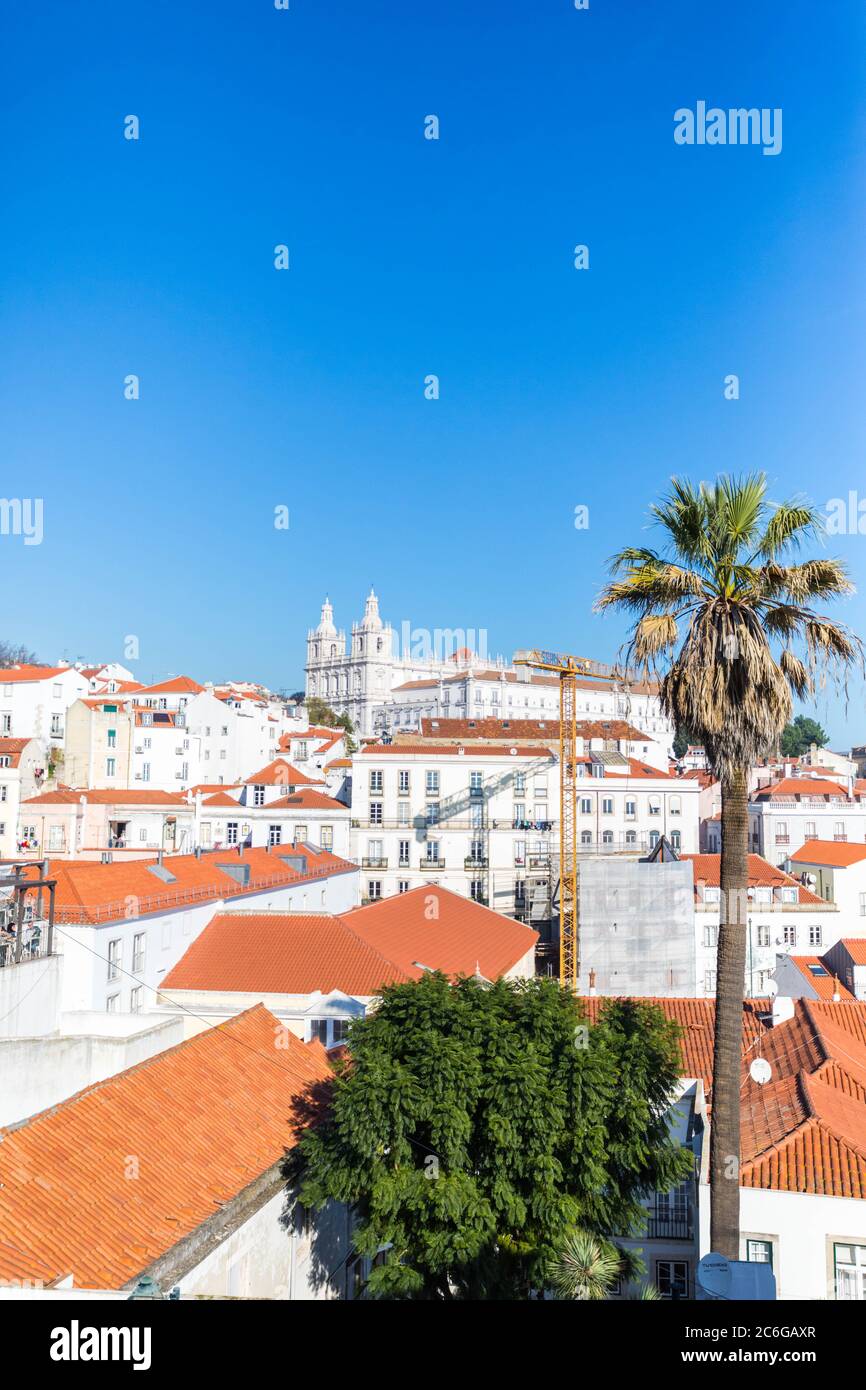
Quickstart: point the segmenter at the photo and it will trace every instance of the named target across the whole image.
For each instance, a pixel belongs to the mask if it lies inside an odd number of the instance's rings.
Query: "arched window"
[[[592,832],[587,830],[581,832],[581,844],[588,845],[592,844]]]

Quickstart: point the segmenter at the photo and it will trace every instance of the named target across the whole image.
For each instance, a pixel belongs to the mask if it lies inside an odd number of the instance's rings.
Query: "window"
[[[151,766],[149,762],[143,762],[141,769],[141,780],[148,782],[150,781],[151,771]]]
[[[265,803],[265,787],[262,785],[255,785],[253,791],[253,802],[254,806],[263,806]]]
[[[522,822],[526,820],[525,803],[519,802],[514,802],[514,820],[518,822]]]
[[[677,1261],[656,1261],[656,1285],[663,1298],[686,1298],[688,1294],[688,1263],[684,1261]]]
[[[866,892],[861,892],[859,895],[859,912],[861,916],[866,916]]]
[[[61,699],[63,692],[61,683],[53,683],[53,698],[57,699]]]
[[[120,972],[121,950],[121,939],[115,939],[108,942],[107,966],[108,964],[107,977],[109,981],[119,978]]]
[[[108,757],[106,760],[106,777],[114,777],[116,769],[116,761],[114,757]]]
[[[383,822],[383,802],[370,802],[369,810],[370,812],[369,819],[371,825],[381,825]]]
[[[142,1002],[143,990],[141,986],[136,986],[131,990],[130,997],[130,1012],[135,1013],[141,1012],[142,1006]]]
[[[435,802],[428,802],[426,806],[426,817],[428,824],[438,824],[439,820],[439,812],[440,808],[438,800]]]
[[[609,830],[605,830],[602,834],[602,844],[608,845],[613,844],[614,838],[613,832]]]
[[[400,770],[398,773],[398,794],[404,796],[410,794],[410,774],[408,770]]]
[[[440,842],[437,840],[428,840],[426,843],[426,858],[428,862],[438,863],[440,858],[439,851]]]
[[[302,842],[306,842],[308,838],[308,829],[306,825],[299,824],[294,827],[293,836],[293,843],[297,844]]]
[[[348,1036],[349,1026],[349,1020],[343,1019],[335,1019],[332,1023],[332,1044],[344,1042]]]
[[[670,832],[670,837],[671,847],[676,850],[681,849],[681,832],[678,830],[674,830]]]
[[[669,799],[669,811],[671,816],[679,816],[681,813],[681,796],[671,796]]]
[[[658,795],[649,796],[649,814],[652,816],[660,815],[661,811],[661,799]]]
[[[719,929],[716,924],[709,923],[704,925],[704,932],[703,936],[704,942],[704,946],[710,948],[716,948],[718,944],[718,933]]]
[[[107,746],[110,748],[116,748],[116,730],[110,728],[107,732]]]
[[[143,738],[142,746],[146,750],[150,750],[152,747],[152,738],[148,736]]]
[[[580,799],[580,814],[588,815],[592,813],[592,800],[588,797],[584,797]]]
[[[118,1013],[120,1009],[120,994],[116,992],[116,994],[109,996],[106,1001],[106,1012],[110,1014]]]
[[[203,847],[210,847],[212,843],[212,828],[210,822],[202,821],[200,827],[200,842]],[[145,838],[145,832],[142,832],[142,837]]]
[[[398,843],[398,866],[408,866],[410,861],[410,841],[401,839]]]
[[[637,842],[637,833],[633,830],[628,830],[625,835],[625,841],[626,845],[635,845]]]
[[[383,841],[379,839],[369,840],[368,847],[368,858],[372,865],[379,867],[383,865]]]
[[[649,834],[649,843],[651,847],[653,847],[658,844],[660,837],[660,832],[656,830],[652,830]]]
[[[482,792],[482,774],[478,771],[474,771],[470,773],[470,793],[477,795]]]
[[[769,947],[771,943],[770,932],[770,926],[767,924],[758,924],[757,929],[757,945],[760,947]]]
[[[834,1267],[836,1296],[837,1300],[852,1301],[866,1301],[866,1246],[861,1245],[834,1243]]]
[[[62,722],[62,716],[59,714],[53,714],[51,717],[51,736],[62,737],[63,733]]]
[[[585,830],[581,832],[580,840],[581,844],[587,845],[591,845],[592,841],[592,831]]]
[[[612,815],[614,810],[614,803],[612,798],[602,798],[602,814],[608,815]]]
[[[521,795],[525,794],[525,772],[516,772],[514,778],[514,791],[515,795]]]
[[[410,882],[407,880],[398,880],[397,888],[398,894],[407,893],[410,889]]]
[[[146,944],[146,933],[136,933],[133,938],[132,973],[135,975],[139,975],[143,972],[145,964]]]
[[[404,801],[397,804],[397,821],[399,826],[408,826],[410,823],[410,807],[408,803]]]
[[[228,737],[228,726],[221,726],[220,733],[221,737]]]
[[[272,847],[282,844],[282,825],[278,824],[271,824],[268,828],[268,845]]]
[[[797,929],[795,924],[787,924],[783,926],[783,941],[785,945],[797,947]]]
[[[426,792],[428,796],[434,795],[438,796],[440,787],[440,773],[437,771],[427,771],[425,781]]]
[[[320,832],[320,844],[322,848],[331,850],[333,847],[333,825],[322,825]]]
[[[383,790],[383,772],[379,770],[370,771],[369,780],[369,789],[372,794],[381,794]]]
[[[317,1040],[324,1046],[327,1044],[327,1036],[328,1024],[326,1019],[312,1019],[310,1023],[310,1041]]]
[[[806,821],[804,833],[806,840],[817,838],[816,829],[816,823],[813,821]]]
[[[716,970],[706,970],[704,976],[704,991],[706,995],[714,995],[716,990]]]
[[[381,881],[377,880],[367,882],[367,898],[371,901],[375,901],[381,899],[382,893],[382,886]]]
[[[239,826],[237,822],[231,822],[226,823],[226,840],[228,845],[236,845],[238,841],[238,830]]]
[[[766,1263],[773,1267],[773,1245],[771,1240],[747,1238],[746,1243],[746,1258],[747,1262]]]
[[[7,735],[11,734],[12,723],[11,718],[11,714],[4,712],[0,721],[0,730],[2,730],[2,734]]]
[[[625,815],[626,819],[636,819],[636,801],[633,799],[627,799],[625,802]]]
[[[819,924],[809,926],[809,942],[810,946],[822,946],[822,926]]]

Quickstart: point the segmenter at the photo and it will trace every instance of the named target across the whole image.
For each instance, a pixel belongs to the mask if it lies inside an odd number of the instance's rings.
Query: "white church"
[[[559,683],[557,677],[543,675],[486,654],[486,632],[480,631],[480,642],[469,644],[475,634],[452,630],[410,630],[406,623],[400,635],[380,617],[378,597],[371,588],[361,622],[353,622],[348,650],[346,631],[336,629],[332,605],[326,596],[318,626],[308,632],[305,674],[305,696],[322,698],[339,713],[348,713],[358,734],[367,737],[389,732],[419,729],[421,718],[559,719]],[[577,714],[579,719],[624,719],[667,747],[674,736],[671,725],[661,712],[655,689],[641,684],[626,690],[620,684],[579,681]]]

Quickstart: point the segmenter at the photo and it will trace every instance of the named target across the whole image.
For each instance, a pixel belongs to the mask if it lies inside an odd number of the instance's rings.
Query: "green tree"
[[[662,667],[661,705],[677,728],[690,729],[706,750],[711,768],[720,781],[722,798],[721,917],[718,941],[711,1140],[711,1248],[731,1258],[739,1258],[739,1186],[741,1049],[747,918],[739,906],[747,901],[748,769],[773,749],[792,712],[792,692],[801,698],[813,691],[816,672],[828,670],[843,683],[851,665],[863,665],[860,639],[814,610],[812,602],[844,595],[853,589],[841,562],[826,558],[794,561],[798,547],[821,530],[820,513],[801,501],[770,505],[763,474],[737,479],[723,476],[699,486],[673,478],[671,493],[650,513],[663,532],[662,549],[626,547],[611,560],[613,579],[604,588],[596,606],[623,610],[634,619],[626,657],[654,678]]]
[[[643,1230],[642,1192],[671,1189],[686,1177],[694,1160],[670,1136],[666,1114],[680,1066],[678,1031],[657,1009],[636,1002],[610,1001],[593,1027],[584,1022],[581,1003],[551,980],[499,981],[489,986],[472,979],[452,983],[436,972],[415,983],[385,987],[378,1008],[350,1029],[350,1061],[311,1099],[300,1121],[306,1126],[284,1165],[287,1184],[305,1206],[320,1207],[331,1199],[354,1205],[360,1219],[354,1237],[357,1252],[371,1257],[388,1245],[386,1260],[372,1271],[367,1291],[371,1296],[426,1299],[527,1297],[547,1281],[550,1262],[574,1226],[604,1238]]]
[[[354,726],[350,717],[347,713],[338,714],[332,707],[319,697],[311,697],[306,702],[307,715],[311,725],[315,725],[344,730],[346,735],[346,748],[349,753],[357,752],[357,744],[352,736],[354,732]]]
[[[692,733],[692,731],[683,728],[679,728],[675,736],[673,743],[673,750],[676,757],[681,759],[685,754],[688,747],[699,742]]]
[[[827,733],[817,721],[799,714],[793,721],[786,724],[781,736],[780,751],[785,757],[799,757],[810,749],[813,743],[820,748],[826,746],[828,739]]]

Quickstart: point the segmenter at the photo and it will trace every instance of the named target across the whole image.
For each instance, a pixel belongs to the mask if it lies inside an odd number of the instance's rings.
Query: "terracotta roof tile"
[[[812,863],[834,867],[847,867],[866,859],[866,843],[862,844],[811,839],[793,853],[790,857],[791,862],[802,863]]]
[[[285,1034],[286,1046],[273,1046],[279,1022],[260,1005],[229,1021],[91,1087],[14,1128],[3,1130],[0,1146],[0,1279],[40,1278],[47,1282],[72,1274],[76,1287],[121,1288],[232,1200],[258,1176],[272,1168],[293,1143],[292,1102],[309,1084],[330,1074],[324,1051]],[[127,1177],[131,1154],[139,1164],[134,1182]]]
[[[376,995],[383,983],[420,978],[425,969],[440,969],[450,976],[480,974],[490,980],[505,974],[535,947],[538,933],[471,900],[436,886],[422,887],[341,915],[220,913],[215,916],[163,982],[163,988],[297,994],[338,990],[350,995]],[[437,915],[431,918],[431,900],[435,900]]]

